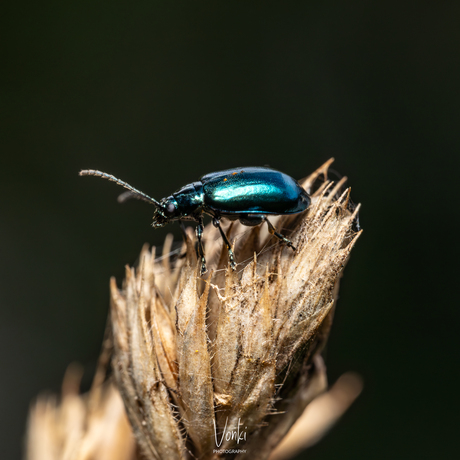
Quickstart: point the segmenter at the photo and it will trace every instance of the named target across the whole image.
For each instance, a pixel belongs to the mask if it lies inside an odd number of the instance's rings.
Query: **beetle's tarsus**
[[[236,269],[236,264],[234,259],[234,255],[232,250],[228,245],[227,247],[229,256],[229,260],[231,268],[235,271]]]

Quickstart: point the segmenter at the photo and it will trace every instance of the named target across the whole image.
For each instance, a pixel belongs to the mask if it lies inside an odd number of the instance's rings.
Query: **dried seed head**
[[[127,268],[123,288],[119,291],[113,279],[111,283],[111,314],[114,343],[113,364],[116,382],[122,395],[133,430],[146,459],[220,458],[219,449],[241,449],[237,457],[267,458],[308,404],[326,385],[325,372],[320,353],[329,333],[341,275],[351,250],[359,235],[351,227],[359,209],[351,210],[349,203],[350,190],[341,191],[345,179],[334,185],[326,179],[330,160],[301,183],[313,198],[310,208],[302,214],[279,217],[276,227],[288,236],[297,248],[295,252],[279,243],[260,227],[249,228],[233,222],[226,230],[235,247],[237,271],[232,271],[227,265],[227,253],[212,226],[205,227],[204,240],[210,272],[206,279],[200,278],[191,232],[183,249],[185,257],[172,260],[169,256],[173,237],[167,237],[161,258],[155,258],[155,251],[143,248],[138,269]],[[321,186],[313,191],[320,177],[325,179]]]

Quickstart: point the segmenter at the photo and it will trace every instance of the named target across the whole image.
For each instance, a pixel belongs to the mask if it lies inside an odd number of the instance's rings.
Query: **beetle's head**
[[[152,225],[154,228],[163,227],[168,223],[179,218],[180,218],[180,213],[178,210],[178,206],[177,202],[173,196],[168,196],[170,197],[164,198],[160,201],[160,206],[156,208],[155,212],[154,212]]]

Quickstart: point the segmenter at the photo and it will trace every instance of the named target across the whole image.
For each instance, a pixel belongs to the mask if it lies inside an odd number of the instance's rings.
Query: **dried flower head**
[[[190,231],[183,249],[184,257],[170,258],[172,236],[166,239],[162,257],[156,258],[154,249],[143,248],[138,269],[128,267],[122,289],[118,289],[114,279],[111,283],[111,316],[114,346],[113,365],[116,383],[121,393],[132,428],[146,459],[222,458],[229,454],[238,458],[266,459],[314,397],[324,390],[326,384],[325,371],[320,354],[329,334],[341,275],[352,248],[360,233],[352,230],[358,210],[349,205],[350,189],[341,192],[345,178],[335,184],[326,180],[330,160],[300,184],[311,194],[312,204],[305,213],[279,217],[276,226],[287,234],[297,248],[295,252],[284,246],[259,227],[249,228],[233,222],[226,230],[234,246],[238,266],[235,272],[228,266],[227,253],[212,226],[205,227],[204,238],[210,272],[206,278],[200,277],[193,236]],[[325,179],[314,192],[313,186],[320,177]]]

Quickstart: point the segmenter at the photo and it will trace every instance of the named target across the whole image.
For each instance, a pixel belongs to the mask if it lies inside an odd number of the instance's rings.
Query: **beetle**
[[[219,231],[228,251],[229,262],[233,270],[237,269],[234,255],[228,239],[221,227],[221,219],[238,220],[245,226],[255,226],[266,222],[269,232],[295,251],[296,249],[290,240],[278,232],[268,219],[267,215],[283,215],[300,213],[309,207],[311,200],[304,188],[294,179],[286,174],[268,167],[243,167],[214,172],[203,176],[197,181],[184,186],[169,196],[158,201],[112,175],[98,170],[81,170],[79,176],[96,176],[112,181],[128,190],[119,197],[120,202],[132,197],[145,201],[155,206],[152,227],[159,228],[173,221],[191,220],[197,222],[197,251],[201,261],[201,275],[207,271],[202,241],[203,229],[203,214],[211,215],[213,224]]]

